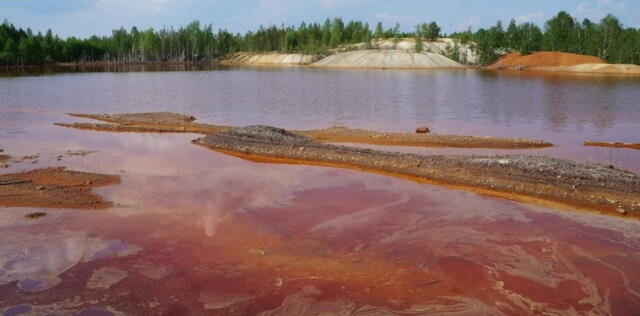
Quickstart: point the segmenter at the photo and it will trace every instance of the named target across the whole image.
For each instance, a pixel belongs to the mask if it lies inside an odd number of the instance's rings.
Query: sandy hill
[[[448,58],[438,54],[432,53],[417,53],[409,51],[399,50],[356,50],[346,52],[336,53],[312,64],[313,67],[340,68],[376,68],[380,69],[384,68],[393,69],[419,69],[442,68],[464,68],[466,67]]]
[[[254,65],[258,66],[262,65],[267,66],[296,65],[306,65],[312,63],[314,59],[313,55],[300,54],[296,53],[289,54],[273,53],[252,53],[242,52],[234,55],[230,58],[220,62],[221,65]]]
[[[624,64],[608,64],[603,60],[597,57],[570,53],[542,51],[523,56],[517,53],[506,54],[494,63],[486,67],[488,69],[507,69],[530,70],[580,73],[603,74],[626,75],[640,75],[640,66]]]
[[[542,51],[523,56],[518,53],[514,53],[506,54],[494,63],[488,66],[488,68],[509,68],[518,69],[536,67],[563,66],[571,66],[583,64],[603,64],[607,63],[598,57],[560,52],[554,52]]]
[[[385,39],[373,40],[371,44],[372,48],[376,49],[391,50],[415,50],[416,38],[401,38],[396,42],[392,39]],[[456,42],[450,38],[439,38],[437,41],[431,41],[423,40],[423,48],[424,52],[434,53],[444,55],[446,55],[454,49]],[[477,64],[477,55],[469,44],[458,44],[459,55],[469,64]],[[364,49],[365,43],[357,43],[359,44],[346,45],[342,45],[342,48],[354,47],[360,49]]]

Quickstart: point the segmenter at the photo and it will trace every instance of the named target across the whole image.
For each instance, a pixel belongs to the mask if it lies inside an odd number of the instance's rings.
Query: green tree
[[[330,46],[333,47],[337,47],[341,42],[342,44],[342,34],[344,29],[344,25],[343,21],[339,18],[335,18],[337,19],[334,19],[331,31],[331,35]]]
[[[400,37],[400,25],[397,21],[394,27],[391,32],[392,32],[393,42],[393,48],[396,49],[398,44],[400,40],[399,35]]]
[[[599,51],[599,57],[606,60],[608,59],[611,49],[621,33],[622,33],[622,28],[620,23],[618,19],[610,14],[601,20],[600,25],[601,43]]]
[[[563,51],[568,52],[573,51],[574,45],[574,35],[576,30],[575,26],[576,24],[573,18],[565,11],[560,11],[556,16],[546,22],[545,27],[545,49],[556,51]]]
[[[424,51],[423,40],[422,40],[420,24],[416,26],[415,39],[415,51],[418,53],[420,53]]]
[[[430,22],[428,26],[427,31],[426,38],[430,40],[430,41],[434,41],[438,39],[440,35],[441,30],[437,23],[435,22]]]
[[[378,22],[376,25],[375,32],[375,39],[380,39],[384,37],[384,33],[383,26],[382,22]]]
[[[516,22],[513,18],[509,24],[505,36],[505,45],[507,49],[512,50],[519,50],[522,40],[520,31],[522,30],[517,26]]]
[[[521,55],[526,55],[536,51],[540,51],[540,45],[543,36],[541,31],[539,27],[532,23],[528,22],[523,24],[518,27],[519,39],[517,46],[513,48],[518,50]]]

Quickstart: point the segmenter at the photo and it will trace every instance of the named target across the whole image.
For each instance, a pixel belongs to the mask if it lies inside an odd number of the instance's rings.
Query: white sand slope
[[[396,42],[392,39],[385,39],[373,40],[371,43],[372,48],[385,50],[389,49],[406,50],[414,50],[416,41],[414,38],[402,38]],[[456,42],[450,38],[440,38],[436,41],[431,41],[423,40],[423,52],[438,53],[436,54],[446,55],[454,50],[456,46]],[[457,48],[461,58],[463,58],[469,64],[477,64],[478,56],[472,48],[470,44],[458,44]],[[342,45],[342,49],[351,46],[360,49],[364,49],[365,43],[357,43],[359,44],[346,45]]]
[[[290,54],[268,53],[238,53],[228,60],[221,61],[221,64],[232,65],[270,65],[274,66],[283,65],[307,65],[314,61],[314,55],[298,54]]]
[[[426,69],[449,68],[457,68],[464,69],[466,67],[444,56],[433,53],[418,53],[402,50],[357,50],[334,54],[312,64],[313,67],[342,68],[369,68],[410,69]]]
[[[584,73],[607,74],[633,75],[635,76],[640,75],[640,66],[631,64],[579,64],[579,65],[559,67],[556,67],[556,69],[550,69],[552,70],[568,72]]]

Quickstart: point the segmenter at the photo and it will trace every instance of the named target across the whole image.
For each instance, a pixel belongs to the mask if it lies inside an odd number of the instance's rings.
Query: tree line
[[[211,24],[202,26],[197,20],[184,27],[140,30],[134,26],[129,30],[122,28],[115,30],[108,36],[93,36],[84,39],[73,37],[62,39],[49,30],[44,34],[18,28],[6,20],[0,25],[0,65],[37,65],[61,62],[103,62],[126,63],[151,62],[211,62],[218,58],[242,51],[253,52],[297,52],[313,54],[325,54],[331,49],[350,44],[365,43],[365,48],[372,48],[375,39],[393,39],[395,44],[402,38],[416,38],[416,51],[423,51],[422,40],[435,40],[442,36],[440,26],[435,22],[417,24],[414,32],[401,32],[399,23],[386,29],[380,21],[371,29],[369,24],[361,21],[344,22],[341,18],[326,19],[323,23],[301,23],[298,27],[281,25],[261,26],[256,31],[249,31],[244,34],[230,32],[224,29],[214,30]],[[609,62],[640,64],[640,30],[633,28],[625,28],[616,17],[609,15],[597,23],[586,19],[579,21],[562,11],[545,23],[543,29],[532,23],[518,24],[512,19],[505,30],[500,20],[493,27],[450,34],[457,40],[456,45],[470,45],[478,55],[480,64],[492,62],[505,52],[519,52],[523,54],[542,50],[559,51],[598,56]]]
[[[301,23],[298,27],[273,25],[266,27],[260,26],[256,31],[249,31],[244,34],[232,33],[224,29],[214,30],[211,24],[202,26],[197,20],[184,27],[140,30],[134,26],[130,31],[123,28],[112,31],[110,36],[94,36],[84,39],[73,37],[63,39],[48,30],[45,34],[39,33],[35,34],[29,29],[17,28],[6,19],[0,26],[0,65],[36,65],[60,62],[113,62],[117,63],[154,62],[196,62],[209,61],[241,51],[258,52],[274,51],[281,52],[299,52],[315,54],[322,54],[341,45],[359,43],[371,43],[373,39],[410,37],[412,33],[401,33],[399,24],[386,29],[379,22],[372,31],[368,23],[360,21],[350,21],[346,23],[341,18],[328,19],[323,23]],[[430,37],[438,36],[430,33]],[[430,26],[436,25],[434,21]]]
[[[596,56],[611,63],[640,64],[640,29],[632,28],[625,28],[615,16],[609,14],[598,22],[594,22],[586,18],[580,21],[563,10],[545,22],[543,29],[530,22],[518,24],[512,19],[505,30],[501,21],[487,29],[482,28],[473,33],[470,29],[465,32],[454,33],[450,36],[458,39],[462,43],[473,42],[481,64],[485,64],[498,59],[503,52],[518,52],[525,55],[535,51],[557,51]]]

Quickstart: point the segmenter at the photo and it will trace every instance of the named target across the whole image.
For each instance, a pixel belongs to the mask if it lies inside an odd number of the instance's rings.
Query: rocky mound
[[[399,50],[357,50],[334,54],[312,64],[313,67],[340,68],[366,68],[391,69],[464,69],[464,66],[444,56],[433,53],[417,53],[409,51]]]
[[[311,142],[307,137],[293,133],[281,128],[261,125],[253,125],[240,128],[233,128],[225,132],[219,133],[219,139],[236,140],[240,140],[248,142],[261,143],[276,143],[280,145],[303,145]]]

